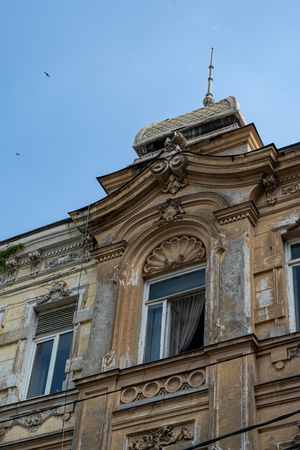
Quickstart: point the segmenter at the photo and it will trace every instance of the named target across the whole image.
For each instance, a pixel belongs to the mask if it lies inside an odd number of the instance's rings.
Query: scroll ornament
[[[176,194],[181,188],[185,187],[187,183],[185,178],[186,174],[185,169],[188,162],[186,156],[181,153],[183,148],[186,144],[186,140],[182,134],[178,132],[175,132],[173,138],[166,138],[163,157],[154,163],[151,168],[151,172],[162,185],[164,193]]]

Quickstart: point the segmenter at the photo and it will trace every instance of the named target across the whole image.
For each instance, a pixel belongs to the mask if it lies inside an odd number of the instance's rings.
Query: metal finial
[[[212,73],[214,68],[213,63],[213,56],[214,48],[211,48],[211,53],[209,69],[208,85],[208,89],[205,97],[203,101],[203,103],[205,107],[210,105],[214,103],[214,100],[212,92],[212,84],[213,80]]]

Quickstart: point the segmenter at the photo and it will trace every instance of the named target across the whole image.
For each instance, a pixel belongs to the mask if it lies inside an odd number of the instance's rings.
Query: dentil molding
[[[259,213],[256,207],[252,201],[248,201],[243,203],[214,212],[215,217],[220,224],[221,225],[226,225],[244,219],[248,219],[250,223],[254,226],[259,218]]]

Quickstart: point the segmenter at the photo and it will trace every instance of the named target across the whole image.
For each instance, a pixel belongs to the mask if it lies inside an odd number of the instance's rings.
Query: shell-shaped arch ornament
[[[189,263],[198,262],[205,259],[206,251],[202,241],[192,236],[182,235],[184,236],[177,236],[165,241],[160,245],[154,249],[148,257],[144,266],[144,274],[150,274],[160,272],[167,269],[176,268]]]

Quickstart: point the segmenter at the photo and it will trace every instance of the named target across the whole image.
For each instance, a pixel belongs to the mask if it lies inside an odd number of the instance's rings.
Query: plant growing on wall
[[[25,246],[21,243],[17,243],[19,244],[12,245],[6,248],[7,249],[0,250],[0,270],[4,269],[6,260],[11,256],[16,254],[18,250],[19,251],[20,250]]]

